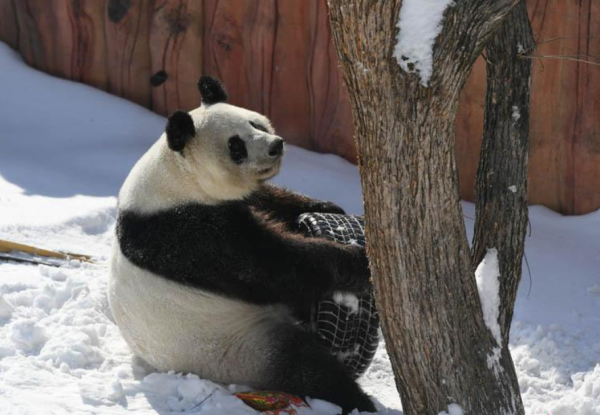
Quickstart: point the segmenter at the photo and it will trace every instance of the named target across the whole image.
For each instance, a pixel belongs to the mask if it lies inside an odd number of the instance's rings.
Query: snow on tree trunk
[[[498,323],[498,317],[500,305],[499,288],[499,280],[500,274],[498,260],[498,250],[491,248],[475,271],[475,276],[478,288],[485,323],[492,334],[498,345],[502,345],[502,339],[500,327]]]
[[[515,5],[517,0],[456,0],[443,11],[441,21],[426,21],[439,17],[440,13],[422,17],[422,28],[436,29],[431,51],[422,48],[409,56],[398,52],[397,39],[402,42],[406,25],[399,19],[402,0],[329,0],[332,33],[352,102],[367,223],[367,245],[384,335],[406,415],[457,413],[484,415],[524,414],[518,384],[509,351],[504,342],[500,345],[486,324],[475,276],[460,204],[455,152],[454,125],[459,95],[474,61],[492,34]],[[431,66],[415,56],[431,57]],[[396,58],[407,61],[406,71]],[[519,194],[524,183],[515,182]],[[528,118],[522,111],[519,123]],[[500,260],[505,257],[498,245]]]

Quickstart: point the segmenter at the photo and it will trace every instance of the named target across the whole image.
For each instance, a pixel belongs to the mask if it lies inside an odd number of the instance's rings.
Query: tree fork
[[[468,414],[487,415],[524,414],[517,381],[508,349],[499,345],[485,324],[467,241],[458,189],[458,177],[454,153],[454,121],[458,105],[458,98],[473,63],[492,34],[515,5],[517,0],[458,0],[446,11],[442,29],[433,49],[433,72],[428,87],[423,86],[417,75],[404,73],[392,55],[397,33],[396,24],[401,5],[401,0],[329,0],[332,33],[352,102],[367,223],[367,246],[385,338],[406,415],[437,414],[456,402]]]

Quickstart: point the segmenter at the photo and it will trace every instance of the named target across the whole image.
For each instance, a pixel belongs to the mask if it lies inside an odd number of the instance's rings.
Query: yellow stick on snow
[[[86,262],[93,262],[90,256],[78,254],[60,252],[43,249],[28,245],[13,242],[0,239],[0,252],[11,252],[15,251],[28,253],[28,254],[46,257],[57,258],[65,260],[74,259]]]

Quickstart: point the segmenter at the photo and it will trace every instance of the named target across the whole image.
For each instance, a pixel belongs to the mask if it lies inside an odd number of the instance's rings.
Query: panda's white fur
[[[335,401],[347,412],[353,409],[372,410],[374,406],[338,361],[320,348],[315,340],[297,328],[290,304],[319,290],[330,290],[334,287],[362,293],[368,285],[368,265],[363,251],[320,240],[309,240],[283,230],[305,211],[342,212],[337,206],[266,186],[263,182],[278,173],[281,163],[281,146],[276,156],[272,154],[273,143],[280,142],[267,118],[260,114],[220,102],[204,102],[204,94],[217,83],[217,95],[225,95],[217,81],[210,79],[204,84],[203,105],[187,114],[174,114],[168,121],[184,119],[183,125],[167,125],[167,131],[135,165],[119,193],[117,230],[112,252],[109,287],[109,301],[115,320],[132,351],[160,371],[192,372],[213,381],[246,384],[260,388],[282,388],[288,392]],[[243,162],[233,162],[228,139],[238,135],[245,143],[247,155]],[[205,269],[189,268],[197,262],[212,270],[210,276]],[[223,232],[213,243],[213,232]],[[191,220],[191,228],[180,221]],[[245,238],[243,245],[237,245],[239,238]]]
[[[264,361],[270,350],[267,332],[273,325],[285,321],[293,323],[288,308],[280,305],[261,306],[230,299],[222,296],[186,287],[147,272],[137,267],[121,254],[119,247],[115,243],[112,259],[111,282],[109,290],[110,302],[113,314],[123,336],[134,353],[161,371],[173,370],[185,373],[192,372],[211,380],[226,383],[236,383],[260,385],[256,381],[264,378]]]
[[[259,183],[255,179],[257,171],[262,165],[245,165],[241,172],[223,170],[223,159],[226,155],[222,148],[215,148],[213,140],[202,139],[217,136],[228,138],[232,131],[244,133],[252,136],[254,145],[249,150],[257,154],[264,151],[276,136],[268,119],[261,114],[224,103],[219,103],[209,106],[202,106],[190,112],[198,133],[198,139],[191,142],[189,151],[182,157],[179,153],[169,150],[165,133],[136,164],[127,178],[119,194],[119,209],[133,209],[139,212],[152,212],[194,201],[206,204],[215,204],[225,200],[237,200],[242,199],[256,189]],[[269,132],[263,132],[252,128],[248,121],[258,122],[266,127]],[[278,173],[279,163],[275,167],[265,179]],[[251,153],[249,157],[261,158]]]
[[[227,297],[184,286],[164,279],[134,265],[122,254],[119,244],[115,241],[112,254],[109,298],[114,317],[124,337],[134,352],[157,369],[196,373],[209,379],[227,383],[261,379],[261,364],[268,352],[264,332],[283,320],[293,321],[286,306],[263,306],[232,300]],[[260,114],[224,103],[202,106],[190,112],[198,135],[184,156],[169,149],[165,133],[136,164],[127,178],[119,194],[119,209],[147,213],[155,212],[192,202],[211,205],[224,201],[241,200],[256,189],[259,183],[254,177],[264,164],[244,166],[242,173],[223,170],[225,153],[210,137],[228,137],[234,133],[252,135],[253,145],[249,146],[249,158],[261,159],[257,153],[264,153],[275,136],[269,120]],[[257,122],[268,128],[268,132],[256,130],[248,122]],[[277,162],[269,176],[278,173],[280,162]]]

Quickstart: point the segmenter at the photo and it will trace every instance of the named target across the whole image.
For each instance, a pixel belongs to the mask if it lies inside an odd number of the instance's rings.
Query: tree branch
[[[472,255],[472,261],[474,268],[482,261],[488,248],[497,248],[500,270],[500,303],[499,320],[504,342],[507,347],[517,289],[521,278],[524,243],[528,221],[527,198],[527,177],[529,142],[529,115],[531,62],[518,58],[521,50],[532,51],[535,47],[525,2],[521,1],[514,9],[491,39],[486,48],[487,60],[487,88],[485,110],[484,132],[476,183],[476,219]]]

